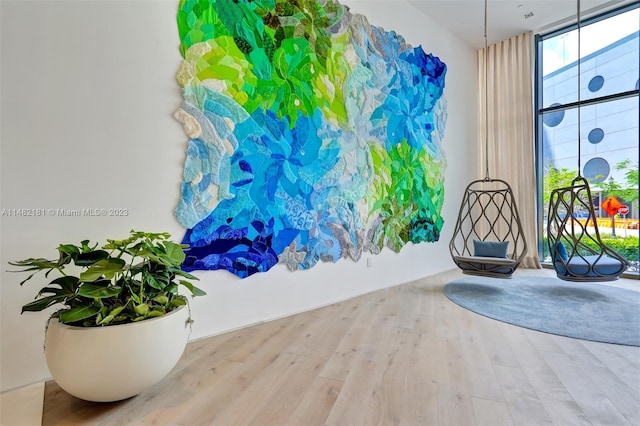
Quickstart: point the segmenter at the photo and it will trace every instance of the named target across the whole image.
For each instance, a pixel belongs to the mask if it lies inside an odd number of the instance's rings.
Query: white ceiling
[[[509,38],[526,31],[545,32],[576,22],[577,6],[577,0],[488,0],[487,37],[489,45]],[[408,2],[440,24],[447,28],[468,44],[476,49],[484,46],[484,0],[408,0]],[[625,0],[580,0],[581,19],[637,1]]]

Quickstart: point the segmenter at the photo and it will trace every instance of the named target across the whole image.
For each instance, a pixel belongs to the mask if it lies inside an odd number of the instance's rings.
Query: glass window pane
[[[639,139],[640,129],[638,123],[639,112],[638,98],[627,98],[584,107],[580,108],[581,122],[581,163],[582,175],[590,180],[597,215],[603,219],[600,230],[602,236],[607,237],[613,234],[617,237],[636,237],[636,247],[625,244],[630,249],[628,259],[633,263],[632,271],[638,271],[638,188]],[[552,128],[544,124],[542,133],[544,174],[543,182],[544,212],[548,210],[548,196],[553,189],[569,185],[572,178],[577,175],[578,166],[577,127],[577,108],[565,111],[563,122]],[[601,208],[600,201],[611,195],[616,196],[623,204],[629,207],[629,214],[613,217],[615,228],[611,226],[610,216]],[[598,143],[590,142],[589,136],[596,128],[604,134]],[[543,256],[548,257],[546,245]]]
[[[539,125],[537,139],[540,149],[542,174],[543,215],[547,215],[549,194],[553,189],[569,185],[580,167],[581,175],[589,179],[601,237],[608,246],[619,252],[631,262],[630,272],[638,273],[640,244],[638,238],[639,204],[638,164],[640,157],[639,124],[640,116],[638,96],[615,98],[617,94],[638,90],[640,83],[639,72],[640,22],[639,7],[604,18],[582,27],[581,34],[582,56],[580,101],[596,101],[580,107],[580,161],[578,165],[578,111],[577,107],[561,108],[567,104],[577,102],[577,31],[573,30],[540,40],[538,47],[541,60],[538,72]],[[612,195],[629,208],[628,213],[611,216],[601,207],[601,202]],[[549,261],[548,247],[543,243],[542,261]],[[555,106],[560,108],[543,114],[539,110]],[[545,238],[546,217],[544,218],[541,239]]]
[[[581,72],[581,88],[580,99],[584,100],[635,90],[637,85],[640,60],[639,51],[640,44],[639,39],[640,21],[639,8],[586,25],[581,28],[581,49],[582,53]],[[577,29],[543,40],[541,48],[543,69],[542,109],[556,104],[565,104],[577,101],[577,52],[578,48]]]
[[[595,157],[602,157],[608,160],[612,166],[625,159],[637,160],[639,155],[638,142],[638,98],[627,98],[588,106],[584,106],[580,108],[581,134],[581,164],[584,172],[584,166],[591,159]],[[562,112],[564,117],[559,124],[553,127],[543,124],[543,140],[544,165],[551,163],[557,169],[565,168],[571,170],[577,170],[578,163],[577,130],[577,109],[573,108],[569,110],[543,114],[543,123],[546,116]],[[622,179],[621,173],[614,173],[606,178]],[[598,137],[594,139],[593,135],[597,133]]]

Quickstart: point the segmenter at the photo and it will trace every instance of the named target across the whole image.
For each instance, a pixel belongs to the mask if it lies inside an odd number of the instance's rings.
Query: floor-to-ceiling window
[[[555,188],[567,186],[577,174],[579,165],[581,175],[590,180],[600,233],[605,243],[625,256],[633,264],[629,272],[638,273],[639,192],[638,175],[639,149],[639,75],[640,25],[639,4],[636,3],[581,22],[579,44],[577,24],[551,33],[537,36],[536,81],[536,136],[538,159],[540,252],[543,263],[550,260],[547,246],[544,242],[549,193]],[[602,205],[611,196],[622,205],[615,215],[609,215]],[[578,104],[580,108],[580,159],[578,159]],[[580,79],[578,79],[578,60],[580,60]],[[578,96],[578,80],[580,80],[580,96]]]

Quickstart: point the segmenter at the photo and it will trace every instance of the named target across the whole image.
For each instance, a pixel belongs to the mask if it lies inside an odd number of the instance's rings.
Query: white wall
[[[45,216],[32,217],[1,216],[1,390],[6,390],[49,378],[43,354],[43,332],[48,313],[20,313],[21,306],[31,300],[45,281],[41,279],[19,287],[20,275],[7,273],[7,261],[33,257],[55,257],[58,243],[125,237],[131,228],[154,231],[168,231],[179,241],[184,231],[172,215],[177,202],[187,136],[172,115],[183,100],[174,76],[180,61],[175,17],[178,1],[1,1],[1,209],[44,209]],[[454,268],[447,249],[463,188],[475,176],[476,83],[475,53],[406,2],[353,2],[351,11],[366,14],[372,24],[399,32],[412,45],[422,44],[425,50],[439,56],[449,67],[445,88],[449,116],[444,144],[449,164],[446,175],[445,227],[440,243],[406,246],[399,255],[386,250],[372,259],[372,267],[350,261],[319,265],[310,270],[292,273],[279,266],[267,273],[241,280],[224,271],[200,272],[200,284],[209,294],[191,304],[195,322],[192,339],[291,314]],[[87,208],[128,209],[126,217],[62,217],[49,214],[48,209],[83,209]]]

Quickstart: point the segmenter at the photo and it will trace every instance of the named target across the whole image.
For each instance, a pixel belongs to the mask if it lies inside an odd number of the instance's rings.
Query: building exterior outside
[[[613,179],[621,184],[625,181],[624,170],[616,170],[615,166],[626,159],[637,165],[639,152],[638,120],[639,114],[637,95],[621,99],[580,107],[581,137],[581,174],[593,183],[598,183]],[[639,31],[583,58],[581,65],[581,101],[637,90],[639,85]],[[557,169],[578,170],[577,126],[577,107],[569,110],[559,110],[542,115],[543,163],[545,167],[552,166]],[[543,75],[542,96],[544,107],[568,104],[577,101],[577,61],[544,76]],[[637,218],[638,208],[631,209],[631,216]]]

